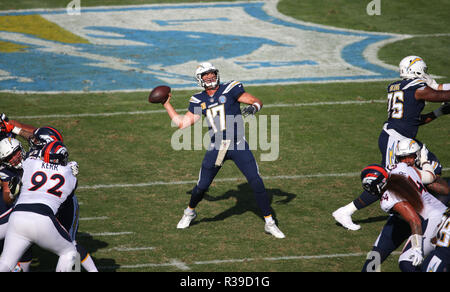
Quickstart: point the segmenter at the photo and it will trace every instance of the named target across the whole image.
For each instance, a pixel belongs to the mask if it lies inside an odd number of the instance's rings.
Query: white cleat
[[[347,208],[345,206],[338,209],[332,213],[332,215],[336,221],[346,228],[353,231],[359,230],[362,226],[353,223],[351,218],[352,212],[349,212]]]
[[[281,230],[276,226],[275,222],[265,223],[265,232],[270,234],[277,238],[285,238],[285,236]]]
[[[185,210],[183,216],[177,225],[177,228],[180,229],[184,229],[188,227],[189,227],[190,224],[196,217],[197,216],[195,210],[191,211],[189,211]]]

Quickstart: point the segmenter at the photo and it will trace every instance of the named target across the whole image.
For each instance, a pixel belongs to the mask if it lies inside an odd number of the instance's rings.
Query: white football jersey
[[[396,174],[403,175],[410,178],[416,185],[418,189],[421,194],[422,201],[424,206],[421,212],[419,213],[422,218],[427,219],[433,216],[442,216],[446,209],[446,206],[432,195],[426,189],[423,185],[421,178],[417,172],[414,168],[409,166],[405,163],[399,163],[389,172],[392,174]],[[381,209],[384,211],[389,213],[395,204],[405,200],[400,198],[399,198],[393,193],[386,191],[382,196],[380,200]]]
[[[16,205],[21,204],[45,204],[51,208],[55,214],[60,206],[75,189],[77,185],[77,179],[72,173],[70,166],[65,166],[48,163],[33,157],[29,157],[23,163],[23,171],[22,181],[23,185]]]

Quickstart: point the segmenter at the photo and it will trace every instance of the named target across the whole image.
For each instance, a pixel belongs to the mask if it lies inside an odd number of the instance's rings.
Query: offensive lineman
[[[401,60],[399,67],[401,80],[392,83],[387,87],[388,95],[388,119],[385,123],[379,137],[378,143],[382,158],[381,166],[391,168],[395,163],[395,155],[394,151],[398,141],[407,138],[415,139],[420,125],[428,123],[434,119],[443,115],[450,114],[450,91],[450,84],[437,84],[427,73],[427,67],[424,61],[419,56],[408,56]],[[375,202],[378,199],[365,190],[358,198],[346,205],[336,210],[332,214],[336,221],[346,228],[352,230],[359,230],[361,225],[353,224],[351,217],[354,212],[363,208]],[[437,176],[436,181],[426,187],[435,194],[448,195],[450,188],[445,180]],[[446,102],[437,109],[430,113],[423,115],[421,113],[425,106],[425,101],[432,102]],[[434,154],[429,152],[429,160],[436,162],[435,174],[440,175],[442,167]],[[420,141],[415,140],[421,145]]]
[[[9,225],[6,235],[4,247],[0,260],[0,272],[6,272],[12,270],[23,253],[33,243],[58,255],[59,260],[55,271],[59,272],[72,271],[77,257],[77,251],[70,236],[56,219],[55,214],[62,203],[73,193],[77,186],[77,178],[73,175],[71,167],[67,165],[69,154],[66,147],[60,141],[54,141],[44,146],[40,158],[30,157],[23,162],[23,175],[22,179],[23,185],[21,192],[9,220]]]
[[[197,216],[194,210],[203,197],[225,160],[233,160],[239,169],[245,176],[253,191],[257,203],[265,219],[265,232],[271,234],[277,238],[284,238],[285,236],[278,228],[273,217],[268,196],[263,182],[259,174],[256,161],[244,137],[243,125],[240,103],[248,104],[242,114],[254,114],[262,108],[262,101],[245,91],[242,84],[236,81],[225,83],[220,83],[219,71],[210,62],[204,62],[199,65],[195,73],[195,78],[204,91],[191,97],[188,110],[185,115],[179,115],[170,103],[171,94],[164,105],[171,120],[181,129],[191,126],[200,119],[202,114],[206,116],[211,136],[211,144],[204,157],[201,167],[198,184],[192,189],[190,202],[177,226],[180,229],[186,229]]]
[[[0,234],[1,248],[3,248],[3,243],[8,225],[8,221],[16,199],[20,191],[21,179],[23,173],[22,164],[25,153],[20,141],[14,138],[9,137],[0,139],[0,196],[1,194],[0,203]],[[30,248],[24,254],[14,271],[29,271],[32,259],[32,253]]]

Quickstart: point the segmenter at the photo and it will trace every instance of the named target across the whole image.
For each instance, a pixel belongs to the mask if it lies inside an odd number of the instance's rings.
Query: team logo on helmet
[[[53,141],[53,142],[46,144],[43,148],[41,152],[41,156],[44,162],[49,163],[64,165],[67,165],[69,153],[66,147],[62,142],[58,141]]]
[[[361,179],[363,188],[368,192],[374,195],[379,196],[386,185],[389,175],[385,168],[379,165],[375,164],[371,164],[363,169],[361,172]]]
[[[427,71],[427,66],[426,64],[421,57],[415,56],[408,56],[404,58],[400,61],[399,68],[400,77],[404,79],[408,79],[417,78],[423,76]]]
[[[29,141],[31,148],[35,149],[39,149],[43,147],[44,145],[54,141],[58,141],[63,142],[63,138],[60,132],[56,129],[52,127],[42,127],[35,130],[29,140]]]

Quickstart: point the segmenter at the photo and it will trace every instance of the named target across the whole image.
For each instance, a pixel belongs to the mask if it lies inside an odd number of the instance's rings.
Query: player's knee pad
[[[61,255],[59,258],[56,270],[56,272],[73,272],[80,271],[80,259],[79,255],[75,249],[67,252]]]

